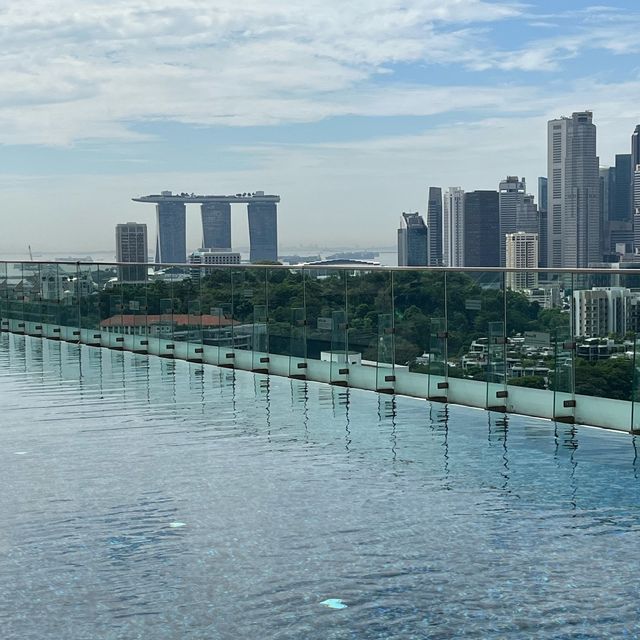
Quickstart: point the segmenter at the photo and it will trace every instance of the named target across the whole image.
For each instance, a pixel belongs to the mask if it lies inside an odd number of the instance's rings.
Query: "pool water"
[[[223,639],[624,638],[640,638],[639,572],[640,516],[640,467],[633,438],[629,435],[280,378],[5,334],[0,335],[0,632],[3,639]]]

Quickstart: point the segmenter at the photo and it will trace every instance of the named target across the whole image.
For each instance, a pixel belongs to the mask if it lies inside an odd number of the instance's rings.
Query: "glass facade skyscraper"
[[[228,202],[214,202],[203,202],[201,206],[201,211],[203,238],[202,247],[212,249],[229,249],[232,247],[231,238],[231,204]]]
[[[401,219],[401,225],[398,231],[398,266],[427,266],[429,263],[429,232],[423,218],[417,213],[403,213]]]
[[[427,222],[429,237],[429,265],[434,266],[442,266],[443,262],[443,212],[442,189],[439,187],[430,187],[429,190],[427,214]]]
[[[573,113],[571,117],[563,117],[548,122],[548,175],[549,183],[548,206],[548,267],[556,268],[584,267],[601,261],[601,230],[599,181],[599,160],[596,154],[596,129],[591,111]]]
[[[156,207],[157,219],[156,263],[186,263],[186,208],[183,202],[162,201],[157,203]]]
[[[497,191],[476,191],[464,193],[464,267],[494,267],[499,266],[500,254],[499,229],[499,199]]]
[[[273,202],[258,201],[258,202],[248,202],[248,214],[250,245],[250,262],[271,261],[277,261],[278,252],[277,231],[277,205]]]

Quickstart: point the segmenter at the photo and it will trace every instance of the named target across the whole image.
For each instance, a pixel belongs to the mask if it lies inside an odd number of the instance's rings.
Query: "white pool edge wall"
[[[508,385],[505,396],[504,385],[465,379],[410,372],[404,368],[392,369],[390,365],[376,366],[357,364],[344,365],[334,362],[239,349],[232,349],[146,336],[113,333],[99,330],[55,325],[39,322],[2,318],[0,329],[11,333],[176,359],[285,377],[300,377],[310,381],[347,386],[353,388],[390,393],[412,397],[553,420],[572,422],[630,433],[634,414],[633,402]]]

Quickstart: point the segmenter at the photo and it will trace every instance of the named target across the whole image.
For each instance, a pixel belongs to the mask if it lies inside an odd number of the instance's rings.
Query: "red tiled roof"
[[[229,326],[233,324],[233,320],[228,318],[210,315],[175,314],[163,316],[157,314],[143,315],[124,314],[122,315],[116,315],[101,321],[100,326],[105,327],[140,326],[160,324],[162,322],[171,322],[176,326],[199,326],[208,327]]]

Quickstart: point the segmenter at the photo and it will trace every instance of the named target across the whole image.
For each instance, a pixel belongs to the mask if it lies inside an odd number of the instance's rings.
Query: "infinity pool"
[[[245,639],[640,638],[640,562],[640,468],[633,438],[627,435],[365,392],[4,334],[0,336],[0,636],[5,639]]]

